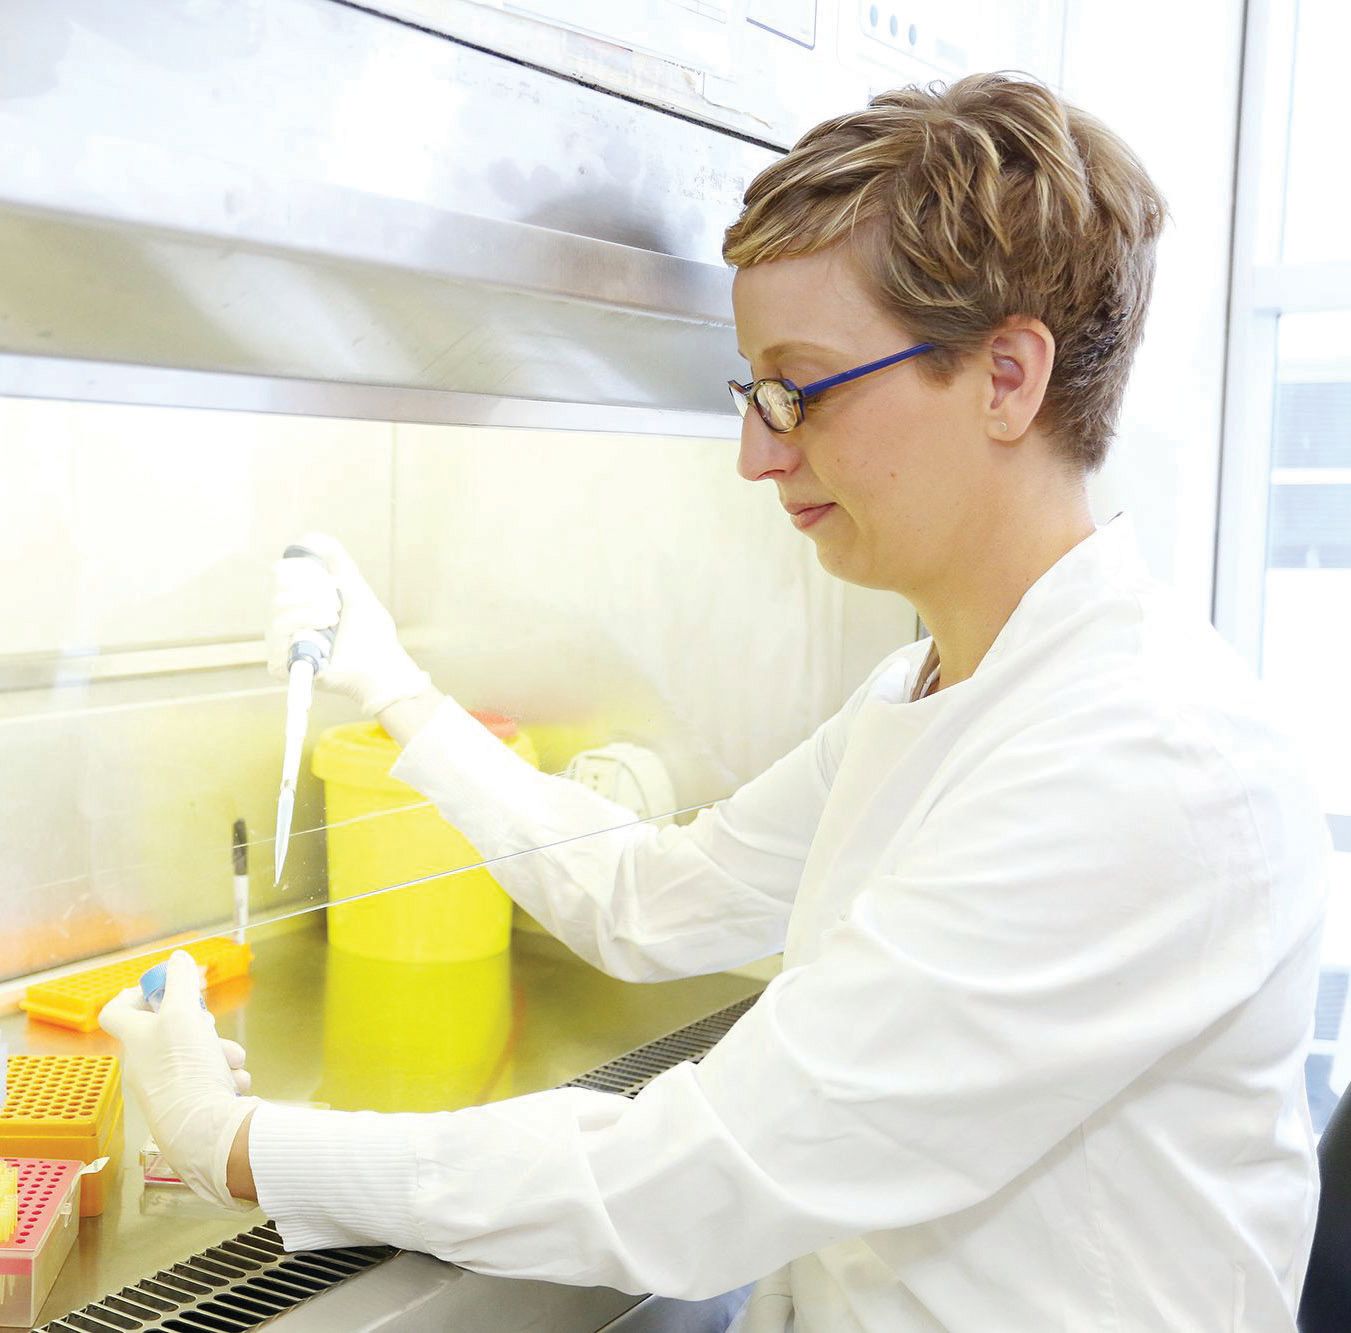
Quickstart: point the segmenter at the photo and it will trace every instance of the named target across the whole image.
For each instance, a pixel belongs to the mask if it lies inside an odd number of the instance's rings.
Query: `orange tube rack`
[[[9,1057],[7,1098],[0,1110],[0,1157],[59,1159],[88,1163],[106,1155],[111,1161],[103,1171],[84,1176],[81,1187],[80,1216],[100,1215],[116,1179],[123,1143],[120,1063],[114,1056],[52,1056],[18,1055]]]
[[[140,976],[152,966],[167,959],[172,951],[167,949],[35,984],[27,988],[20,1005],[31,1017],[82,1032],[92,1032],[98,1029],[98,1015],[105,1004],[123,990],[137,985]],[[250,947],[225,938],[212,938],[182,946],[206,971],[205,984],[208,988],[248,973],[252,954]]]

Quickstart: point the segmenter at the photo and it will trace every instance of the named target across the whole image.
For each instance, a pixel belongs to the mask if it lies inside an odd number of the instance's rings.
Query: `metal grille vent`
[[[760,997],[757,993],[686,1027],[634,1050],[571,1081],[563,1086],[577,1087],[634,1097],[657,1075],[685,1061],[699,1062]]]
[[[124,1333],[143,1330],[170,1330],[174,1333],[233,1333],[254,1328],[331,1287],[392,1257],[397,1251],[388,1247],[362,1247],[286,1254],[275,1226],[270,1222],[243,1233],[84,1308],[42,1326],[36,1333]]]

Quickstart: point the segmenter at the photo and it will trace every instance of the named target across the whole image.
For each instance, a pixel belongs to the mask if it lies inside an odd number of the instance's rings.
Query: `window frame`
[[[1212,616],[1215,626],[1258,672],[1261,668],[1275,400],[1277,384],[1279,320],[1284,314],[1351,311],[1351,263],[1288,264],[1282,261],[1288,145],[1300,0],[1247,0],[1240,86],[1231,254],[1231,275],[1218,493]],[[1339,841],[1339,850],[1351,850],[1350,837]],[[1274,197],[1278,206],[1263,206]]]

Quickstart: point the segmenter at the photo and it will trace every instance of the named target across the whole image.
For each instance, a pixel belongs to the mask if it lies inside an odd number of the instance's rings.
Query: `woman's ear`
[[[1015,317],[1008,320],[995,331],[990,343],[990,389],[987,407],[987,429],[991,439],[1012,443],[1025,435],[1040,409],[1054,362],[1056,340],[1041,320],[1029,317]]]

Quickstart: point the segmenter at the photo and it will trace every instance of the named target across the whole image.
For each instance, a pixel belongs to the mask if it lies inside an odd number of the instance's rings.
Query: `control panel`
[[[368,0],[368,5],[442,33],[776,147],[787,147],[819,120],[863,103],[870,94],[906,83],[953,80],[977,69],[1015,69],[1035,74],[1055,86],[1060,80],[1065,0]]]

